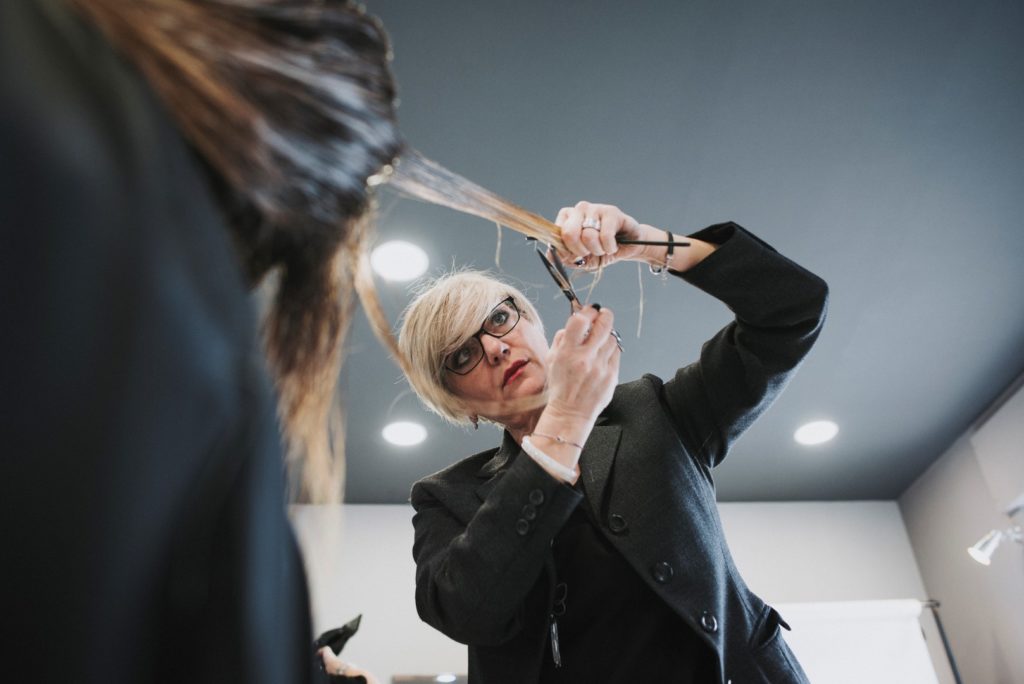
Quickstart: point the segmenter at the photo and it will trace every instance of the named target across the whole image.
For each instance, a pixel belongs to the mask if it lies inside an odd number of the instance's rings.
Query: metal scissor
[[[573,312],[581,310],[583,306],[569,279],[564,266],[555,249],[549,246],[543,250],[540,242],[536,242],[535,249],[556,284],[569,301]],[[616,330],[612,329],[611,334],[615,339],[620,352],[624,350],[621,337]]]

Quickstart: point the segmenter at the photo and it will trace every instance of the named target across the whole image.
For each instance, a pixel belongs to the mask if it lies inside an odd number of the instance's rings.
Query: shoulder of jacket
[[[499,447],[494,447],[462,459],[436,472],[426,476],[415,482],[412,487],[411,499],[415,500],[419,494],[431,491],[442,490],[463,485],[467,482],[475,482],[480,479],[476,476],[480,470],[497,452]]]
[[[611,402],[604,413],[616,413],[620,411],[635,411],[638,406],[653,402],[657,402],[663,386],[663,380],[652,374],[646,374],[639,379],[617,385]]]

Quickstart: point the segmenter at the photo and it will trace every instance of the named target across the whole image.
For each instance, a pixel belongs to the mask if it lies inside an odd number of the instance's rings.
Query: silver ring
[[[589,217],[582,222],[581,227],[583,229],[591,229],[600,230],[600,219]]]

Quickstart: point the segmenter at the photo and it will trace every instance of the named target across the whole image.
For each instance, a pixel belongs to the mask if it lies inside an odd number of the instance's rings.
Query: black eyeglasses
[[[520,313],[514,302],[514,298],[510,296],[494,307],[487,316],[481,328],[470,338],[458,348],[445,357],[443,363],[444,369],[460,375],[466,375],[476,367],[484,357],[484,350],[480,337],[483,333],[499,339],[511,332],[520,320]]]

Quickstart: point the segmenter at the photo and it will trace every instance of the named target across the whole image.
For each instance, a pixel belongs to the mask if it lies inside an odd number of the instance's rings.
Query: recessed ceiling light
[[[417,245],[404,241],[388,241],[373,249],[370,258],[371,266],[376,273],[386,280],[393,281],[408,281],[417,278],[426,271],[429,263],[426,253]]]
[[[806,445],[816,445],[829,441],[835,437],[839,429],[835,422],[824,420],[822,421],[816,421],[805,424],[796,430],[794,434],[794,439],[799,443]]]
[[[435,679],[436,682],[442,683],[446,683],[455,682],[457,678],[452,674],[439,674]]]
[[[420,443],[426,438],[427,434],[425,427],[417,423],[404,421],[390,423],[382,429],[382,437],[392,444],[400,446],[412,446]]]

